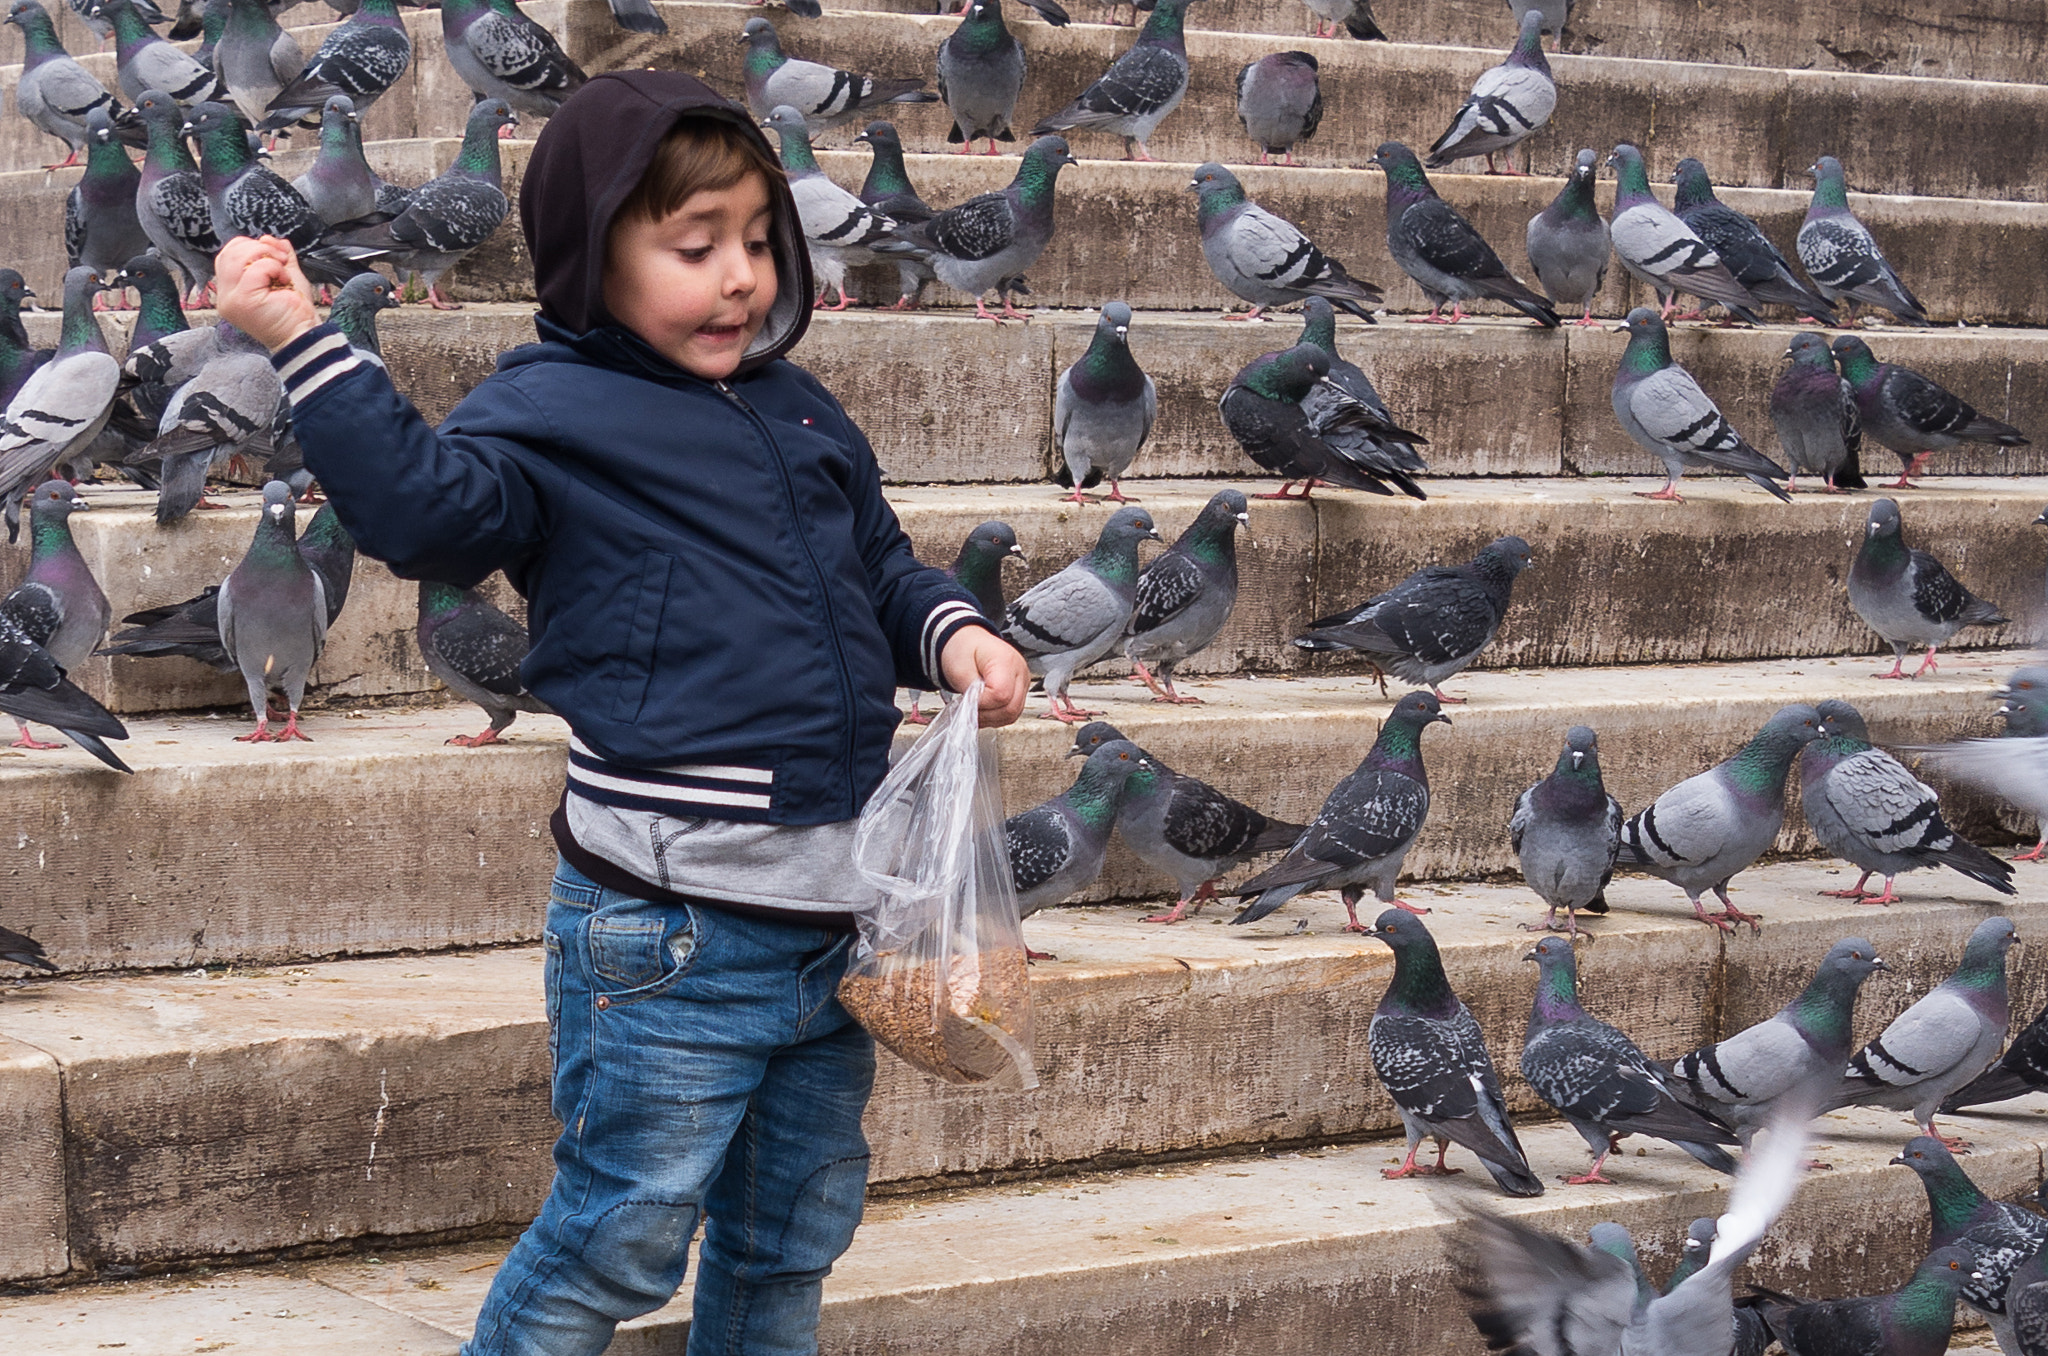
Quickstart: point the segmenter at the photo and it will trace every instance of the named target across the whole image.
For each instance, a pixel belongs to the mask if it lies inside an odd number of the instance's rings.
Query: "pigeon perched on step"
[[[1620,426],[1636,443],[1665,464],[1667,484],[1655,492],[1635,492],[1646,499],[1683,502],[1676,483],[1690,466],[1735,471],[1785,503],[1790,497],[1775,481],[1789,478],[1789,473],[1747,443],[1725,418],[1691,373],[1672,359],[1668,331],[1656,310],[1639,306],[1630,311],[1622,327],[1630,337],[1617,368],[1610,400]]]
[[[900,136],[893,124],[885,120],[872,121],[853,140],[869,145],[873,157],[858,196],[860,201],[899,226],[929,221],[936,213],[916,192],[908,177]],[[924,288],[937,277],[927,261],[914,252],[892,256],[899,272],[900,296],[891,309],[915,309],[920,303]]]
[[[160,90],[185,107],[214,96],[220,85],[214,70],[155,34],[131,0],[93,0],[98,13],[112,24],[117,45],[117,84],[132,104],[147,90]]]
[[[215,65],[229,97],[247,122],[256,127],[268,118],[273,102],[284,88],[297,80],[306,65],[304,55],[296,40],[280,27],[266,0],[230,0],[229,21],[215,51]]]
[[[321,238],[326,225],[294,187],[258,160],[251,146],[248,126],[228,104],[208,101],[193,106],[184,131],[198,140],[201,183],[206,193],[214,236],[223,244],[235,236],[277,236],[298,249],[311,277],[321,273],[310,247]]]
[[[43,168],[54,169],[75,165],[86,145],[86,117],[93,109],[110,107],[112,98],[103,85],[68,54],[56,34],[53,23],[39,0],[12,0],[5,22],[21,28],[24,42],[23,69],[15,88],[16,108],[35,127],[67,145],[67,158]]]
[[[779,106],[790,106],[799,113],[810,137],[891,103],[935,103],[939,97],[924,89],[922,79],[886,79],[850,72],[784,55],[775,29],[765,18],[749,18],[736,41],[747,48],[744,63],[746,105],[756,118],[768,120]]]
[[[54,349],[40,349],[34,346],[20,318],[22,306],[35,296],[19,272],[10,268],[0,268],[0,411],[4,411],[15,395],[34,373],[56,355]]]
[[[1881,1295],[1803,1302],[1773,1293],[1767,1294],[1758,1307],[1769,1329],[1790,1356],[1941,1356],[1948,1350],[1957,1295],[1976,1278],[1973,1252],[1965,1246],[1953,1245],[1936,1249],[1922,1261],[1911,1279],[1895,1292]]]
[[[135,209],[142,231],[161,256],[178,269],[184,281],[184,296],[195,304],[214,275],[213,260],[221,244],[214,232],[212,215],[200,172],[183,138],[185,113],[167,93],[151,89],[138,98],[135,111],[149,137],[136,186]]]
[[[1528,223],[1525,246],[1532,267],[1549,300],[1558,308],[1581,308],[1582,316],[1574,324],[1586,327],[1597,323],[1591,316],[1593,300],[1604,280],[1612,252],[1609,223],[1599,215],[1595,204],[1596,152],[1588,148],[1579,150],[1575,166],[1556,198]]]
[[[1824,337],[1808,332],[1793,336],[1785,356],[1790,362],[1771,391],[1769,407],[1779,441],[1795,475],[1787,484],[1788,494],[1796,487],[1796,472],[1805,471],[1818,474],[1829,493],[1868,487],[1860,469],[1862,426],[1853,391],[1837,371],[1833,353]]]
[[[379,274],[364,272],[349,280],[337,295],[328,315],[328,321],[339,328],[355,353],[379,367],[384,367],[376,316],[381,310],[395,308],[400,304],[396,287]]]
[[[1889,264],[1871,233],[1848,209],[1843,169],[1836,157],[1823,155],[1808,171],[1816,180],[1813,196],[1796,240],[1796,250],[1807,274],[1822,297],[1839,306],[1842,323],[1853,323],[1853,303],[1875,306],[1888,311],[1902,324],[1929,325],[1924,308]]]
[[[121,367],[121,399],[114,416],[132,436],[148,441],[156,438],[163,414],[174,394],[221,351],[222,330],[216,325],[174,331],[146,344],[131,343]]]
[[[1129,349],[1128,334],[1133,317],[1130,307],[1118,301],[1103,306],[1088,350],[1057,377],[1053,418],[1053,446],[1059,461],[1054,473],[1055,482],[1072,490],[1067,498],[1078,505],[1092,502],[1082,491],[1108,480],[1108,501],[1126,503],[1118,483],[1149,436],[1159,410],[1155,382],[1142,371]]]
[[[983,295],[1023,275],[1049,244],[1054,226],[1054,195],[1060,169],[1076,163],[1062,137],[1041,136],[1024,151],[1015,177],[1005,189],[980,195],[936,214],[930,221],[899,227],[897,235],[919,248],[941,282],[975,298],[977,317],[996,320],[999,316],[986,310]],[[1007,291],[1003,292],[1001,317],[1027,318],[1012,307]]]
[[[1476,1020],[1448,985],[1436,944],[1421,921],[1397,909],[1387,909],[1365,934],[1388,943],[1395,953],[1395,972],[1369,1026],[1369,1048],[1374,1072],[1397,1107],[1407,1135],[1407,1154],[1401,1168],[1381,1170],[1387,1179],[1458,1172],[1443,1162],[1453,1142],[1477,1155],[1500,1188],[1511,1196],[1541,1196],[1544,1185],[1531,1171],[1509,1117],[1498,1076]],[[1415,1158],[1424,1137],[1435,1139],[1438,1161],[1433,1165],[1417,1165]]]
[[[1316,344],[1301,343],[1283,352],[1263,354],[1238,372],[1218,404],[1224,424],[1255,464],[1287,481],[1280,490],[1256,498],[1307,500],[1315,483],[1328,483],[1390,496],[1389,482],[1415,499],[1428,498],[1410,476],[1413,443],[1427,441],[1418,434],[1394,425],[1334,385],[1322,387],[1330,394],[1312,417],[1306,402],[1330,374],[1330,357]],[[1299,495],[1288,494],[1287,485],[1303,482]]]
[[[2005,624],[2010,620],[1993,604],[1974,595],[1929,553],[1906,545],[1897,501],[1886,498],[1874,501],[1868,513],[1864,536],[1848,576],[1848,596],[1855,611],[1895,652],[1894,668],[1875,677],[1904,679],[1903,658],[1909,648],[1925,647],[1926,653],[1913,678],[1937,669],[1936,648],[1966,627]]]
[[[1614,250],[1625,270],[1655,291],[1662,305],[1661,319],[1670,320],[1679,292],[1719,304],[1750,325],[1763,323],[1753,308],[1760,302],[1694,228],[1652,196],[1642,155],[1636,147],[1623,142],[1614,148],[1607,163],[1616,170],[1617,186],[1611,232]]]
[[[273,428],[284,391],[266,348],[227,322],[221,322],[216,354],[172,394],[160,420],[157,438],[130,459],[137,462],[156,460],[162,463],[156,518],[160,527],[176,522],[204,503],[204,484],[210,469],[236,458],[260,464],[271,456]]]
[[[1013,559],[1028,563],[1028,559],[1020,548],[1013,528],[1006,522],[992,520],[981,524],[968,534],[947,573],[973,596],[980,613],[999,632],[1005,624],[1007,607],[1002,584],[1002,568],[1006,561]],[[905,716],[906,722],[915,725],[928,724],[930,718],[923,715],[919,707],[920,693],[911,689],[911,710]]]
[[[47,959],[47,954],[43,945],[27,935],[0,927],[0,960],[16,965],[55,973],[59,968]]]
[[[1815,708],[1801,704],[1781,707],[1752,739],[1726,761],[1667,790],[1624,825],[1618,865],[1642,869],[1683,889],[1699,920],[1731,933],[1740,922],[1760,931],[1760,922],[1736,908],[1728,897],[1727,884],[1774,845],[1783,820],[1785,786],[1793,760],[1822,733],[1823,720]],[[1710,888],[1724,906],[1721,913],[1709,915],[1699,901]]]
[[[1824,721],[1823,736],[1808,747],[1801,759],[1802,809],[1823,849],[1857,866],[1863,874],[1850,889],[1821,893],[1862,903],[1888,905],[1895,900],[1893,877],[1905,871],[1946,866],[2000,893],[2014,894],[2011,866],[1956,834],[1942,818],[1937,794],[1889,754],[1872,746],[1862,716],[1846,701],[1828,699],[1817,707]],[[1873,872],[1885,877],[1883,894],[1866,894],[1863,887]],[[2006,1029],[2001,1018],[1998,1040]]]
[[[1787,305],[1802,316],[1815,318],[1828,325],[1837,323],[1833,306],[1797,280],[1787,260],[1752,219],[1719,201],[1702,163],[1695,158],[1682,159],[1674,170],[1675,214],[1718,255],[1728,270],[1759,302]]]
[[[297,76],[280,89],[256,124],[258,130],[273,131],[319,116],[328,100],[340,95],[348,98],[360,118],[408,71],[414,54],[409,33],[397,10],[396,0],[361,0],[346,22],[331,31]]]
[[[2048,1219],[2018,1205],[1987,1198],[1956,1161],[1950,1150],[1937,1138],[1922,1136],[1911,1139],[1891,1164],[1908,1166],[1919,1175],[1930,1205],[1930,1249],[1960,1245],[1969,1249],[1975,1258],[1976,1272],[1961,1288],[1961,1298],[1968,1307],[1986,1316],[1999,1347],[2010,1356],[2020,1356],[2007,1306],[2009,1282],[2021,1263],[2048,1245]]]
[[[1428,317],[1410,317],[1411,323],[1458,323],[1464,318],[1463,301],[1485,299],[1501,301],[1549,328],[1559,327],[1560,319],[1547,302],[1511,276],[1493,249],[1460,214],[1436,194],[1414,153],[1398,141],[1381,144],[1370,161],[1387,174],[1387,234],[1389,251],[1397,264],[1421,287],[1433,305]],[[1454,306],[1448,321],[1439,314],[1446,300]]]
[[[589,79],[546,28],[525,15],[512,0],[442,0],[441,15],[444,47],[449,63],[480,101],[500,100],[519,113],[533,117],[548,118]]]
[[[1518,17],[1518,39],[1503,63],[1482,73],[1444,132],[1432,145],[1427,167],[1441,170],[1462,159],[1484,155],[1489,173],[1496,173],[1493,156],[1508,152],[1547,124],[1557,104],[1557,90],[1541,45],[1542,14],[1532,10]],[[1507,173],[1518,174],[1509,156]]]
[[[2004,699],[1996,712],[2006,723],[1999,737],[1968,739],[1941,745],[1912,747],[1908,751],[1927,756],[1953,780],[2003,800],[2037,819],[2039,841],[2033,850],[2013,856],[2012,861],[2039,861],[2048,855],[2048,693],[2040,690],[2048,680],[2048,670],[2021,668],[1997,695]],[[2039,675],[2041,681],[2022,687],[2029,674]]]
[[[2048,1007],[2044,1007],[2034,1020],[2015,1037],[2002,1056],[1979,1076],[1943,1100],[1937,1109],[1939,1114],[1954,1115],[1968,1108],[1998,1103],[2027,1095],[2048,1086]]]
[[[416,637],[427,669],[455,694],[483,708],[490,720],[489,728],[474,736],[452,736],[447,744],[472,748],[499,742],[520,711],[552,715],[552,709],[526,689],[518,671],[529,650],[528,630],[473,589],[420,581]]]
[[[1613,873],[1624,817],[1620,804],[1604,789],[1595,731],[1577,725],[1570,730],[1553,772],[1520,795],[1509,823],[1510,840],[1525,881],[1549,907],[1542,928],[1557,931],[1556,912],[1562,907],[1568,916],[1565,930],[1576,936],[1578,910],[1604,914],[1609,910],[1603,892]]]
[[[1161,541],[1150,514],[1139,507],[1128,506],[1118,509],[1105,524],[1092,551],[1026,591],[1008,607],[1003,634],[1026,658],[1032,675],[1041,677],[1051,707],[1042,716],[1077,724],[1099,713],[1078,709],[1066,692],[1074,673],[1112,654],[1133,616],[1138,575],[1137,551],[1140,540]]]
[[[1832,349],[1855,401],[1864,433],[1897,454],[1904,464],[1900,479],[1889,488],[1912,489],[1911,476],[1922,473],[1925,462],[1935,452],[1951,449],[1966,441],[1989,442],[2003,447],[2028,446],[2030,441],[2012,426],[1979,413],[1975,408],[1923,375],[1898,365],[1877,362],[1867,343],[1854,335],[1836,338]]]
[[[29,500],[31,553],[28,571],[19,584],[0,601],[0,614],[67,672],[76,671],[90,657],[104,635],[112,609],[73,539],[68,519],[73,512],[89,507],[66,481],[53,479],[39,486]],[[17,718],[20,734],[13,747],[31,749],[55,749],[63,745],[35,741],[24,722]]]
[[[59,345],[53,357],[34,371],[0,414],[0,488],[10,542],[18,536],[19,504],[32,488],[48,479],[52,468],[65,463],[95,440],[110,418],[120,379],[120,368],[110,354],[92,302],[103,286],[90,268],[74,266],[65,275],[63,319]]]
[[[1127,741],[1112,741],[1091,752],[1072,786],[1058,795],[1005,821],[1005,836],[1020,915],[1027,917],[1045,907],[1059,903],[1093,883],[1102,870],[1106,849],[1130,776],[1146,763],[1140,749]]]
[[[347,95],[329,97],[322,110],[318,150],[312,165],[291,183],[327,227],[349,228],[377,223],[376,180],[364,158],[354,125],[358,117]]]
[[[2020,1264],[2011,1275],[2006,1293],[2007,1321],[2012,1331],[2013,1345],[2009,1350],[2017,1356],[2048,1356],[2048,1248],[2035,1253]]]
[[[1413,913],[1428,912],[1395,898],[1400,866],[1426,820],[1431,796],[1420,747],[1421,732],[1431,723],[1451,724],[1433,695],[1413,691],[1397,702],[1361,765],[1333,789],[1314,818],[1279,863],[1240,885],[1233,893],[1250,901],[1232,921],[1235,925],[1259,920],[1302,892],[1338,888],[1348,916],[1347,931],[1371,932],[1357,920],[1356,907],[1369,888],[1379,901]]]
[[[1316,59],[1307,52],[1291,50],[1269,54],[1241,68],[1236,78],[1237,114],[1239,122],[1253,142],[1261,147],[1260,165],[1270,164],[1272,155],[1280,154],[1284,165],[1295,165],[1293,147],[1314,137],[1324,112]]]
[[[1369,0],[1303,0],[1315,18],[1313,36],[1334,38],[1339,36],[1339,26],[1353,38],[1364,41],[1387,41],[1387,36],[1377,23]]]
[[[1430,688],[1437,701],[1457,703],[1465,699],[1443,695],[1441,685],[1470,665],[1494,637],[1511,602],[1514,581],[1534,560],[1525,540],[1510,535],[1490,543],[1465,565],[1423,567],[1394,587],[1344,611],[1315,621],[1293,644],[1308,651],[1351,651],[1366,660],[1384,692],[1386,674]]]
[[[1239,526],[1248,526],[1247,498],[1234,488],[1218,491],[1168,549],[1146,566],[1137,585],[1135,609],[1122,650],[1159,702],[1200,705],[1202,698],[1180,696],[1174,688],[1173,669],[1212,643],[1231,615],[1239,591],[1235,535]]]
[[[128,733],[120,720],[72,682],[48,652],[34,642],[5,611],[0,609],[0,712],[13,717],[24,730],[30,721],[53,726],[106,765],[120,772],[133,770],[104,743],[108,739],[127,739]]]
[[[814,155],[803,115],[792,105],[779,105],[764,123],[780,140],[780,159],[794,197],[818,288],[814,305],[821,309],[844,310],[850,303],[844,279],[849,268],[882,261],[888,254],[907,254],[911,251],[896,234],[898,224],[825,176]],[[825,294],[838,292],[838,305],[824,306]]]
[[[1218,280],[1234,294],[1254,304],[1246,319],[1257,319],[1267,307],[1287,305],[1318,295],[1371,324],[1371,307],[1384,299],[1379,288],[1351,277],[1341,264],[1325,255],[1296,225],[1262,208],[1247,197],[1237,177],[1221,165],[1211,162],[1199,166],[1188,188],[1196,193],[1203,254]]]
[[[1302,305],[1303,329],[1296,343],[1314,346],[1328,358],[1329,370],[1301,401],[1302,408],[1325,441],[1338,448],[1348,459],[1369,465],[1387,462],[1413,474],[1429,470],[1414,446],[1417,441],[1394,418],[1365,372],[1337,352],[1334,308],[1327,299],[1311,295]],[[1353,404],[1364,409],[1363,417]]]
[[[323,649],[327,630],[327,606],[322,579],[303,558],[293,531],[293,503],[290,489],[279,480],[264,485],[263,505],[249,551],[221,586],[216,602],[221,641],[243,676],[257,724],[250,734],[235,737],[238,742],[284,742],[309,739],[297,727],[297,717],[310,671]],[[290,715],[284,728],[273,735],[269,730],[268,693],[282,693]]]
[[[1565,1178],[1566,1185],[1613,1184],[1600,1170],[1622,1138],[1636,1133],[1670,1141],[1710,1169],[1733,1175],[1737,1164],[1721,1146],[1737,1142],[1732,1128],[1675,1097],[1662,1073],[1622,1031],[1589,1015],[1579,1003],[1573,943],[1562,937],[1544,937],[1524,959],[1537,962],[1539,973],[1519,1069],[1534,1092],[1563,1116],[1583,1137],[1595,1159],[1587,1173]]]
[[[86,171],[67,193],[64,216],[64,233],[69,267],[85,265],[104,280],[120,270],[128,260],[151,245],[137,217],[137,192],[140,175],[122,144],[118,141],[107,108],[96,108],[87,115],[88,139]]]
[[[1032,135],[1081,130],[1113,134],[1124,138],[1126,159],[1152,160],[1146,145],[1161,121],[1178,107],[1188,88],[1190,69],[1184,42],[1184,19],[1189,0],[1158,0],[1134,44],[1115,60],[1105,73],[1064,109],[1039,121]]]
[[[978,137],[988,139],[988,155],[995,155],[995,141],[1014,142],[1012,120],[1028,67],[1025,51],[1003,19],[1000,0],[969,0],[959,24],[940,46],[936,59],[938,93],[952,114],[953,125],[946,138],[967,154]],[[1033,7],[1055,27],[1068,25],[1068,14],[1050,0],[1042,0]]]

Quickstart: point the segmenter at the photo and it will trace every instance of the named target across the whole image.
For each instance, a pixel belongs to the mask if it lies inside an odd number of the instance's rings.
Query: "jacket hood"
[[[602,283],[606,238],[614,216],[648,169],[662,139],[684,118],[719,118],[740,127],[761,146],[770,164],[780,162],[749,113],[691,76],[675,71],[625,70],[597,75],[571,96],[547,122],[529,158],[519,194],[521,226],[533,264],[542,317],[574,336],[618,324],[603,305]],[[769,189],[774,206],[771,240],[778,276],[778,298],[739,371],[744,373],[783,356],[801,339],[808,326],[813,282],[793,199],[784,176],[770,177]]]

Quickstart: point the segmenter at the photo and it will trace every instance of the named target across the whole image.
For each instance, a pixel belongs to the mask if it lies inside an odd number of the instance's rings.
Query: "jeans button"
[[[602,1011],[608,1009],[610,1005],[610,1000],[608,996],[601,995],[597,997],[595,1004],[598,1010]]]

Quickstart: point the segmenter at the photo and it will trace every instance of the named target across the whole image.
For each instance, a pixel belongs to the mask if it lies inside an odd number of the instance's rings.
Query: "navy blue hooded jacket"
[[[942,572],[919,564],[881,490],[879,469],[866,438],[818,381],[783,357],[809,321],[810,273],[785,182],[774,180],[779,301],[744,363],[724,383],[687,374],[604,313],[601,290],[604,239],[613,215],[678,117],[724,117],[760,136],[742,111],[680,73],[633,71],[597,76],[550,120],[528,165],[521,205],[542,304],[539,343],[510,351],[437,431],[328,324],[276,353],[304,456],[360,547],[402,576],[469,586],[501,568],[528,602],[532,646],[522,679],[572,726],[571,787],[599,803],[724,819],[802,825],[852,819],[885,773],[897,715],[894,688],[939,686],[937,655],[954,633],[981,622],[972,597]]]

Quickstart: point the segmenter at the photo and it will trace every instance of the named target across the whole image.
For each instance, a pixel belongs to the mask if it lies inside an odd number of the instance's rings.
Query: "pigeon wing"
[[[1873,748],[1842,760],[1829,772],[1820,789],[1829,805],[1851,831],[1875,850],[1886,853],[1910,852],[1929,846],[1930,828],[1946,829],[1940,820],[1938,796],[1933,789],[1912,776],[1898,761],[1883,751]]]
[[[1069,861],[1075,846],[1071,826],[1056,804],[1049,802],[1023,812],[1005,822],[1005,837],[1016,892],[1022,894],[1042,886],[1056,875]]]
[[[1009,247],[1015,239],[1016,215],[1014,205],[1005,193],[996,192],[980,195],[938,214],[922,228],[922,233],[943,253],[952,258],[971,261],[988,258]]]
[[[490,694],[515,699],[526,691],[518,670],[531,648],[527,631],[517,621],[479,597],[432,631],[432,643],[449,665]]]
[[[1888,1025],[1882,1033],[1852,1056],[1837,1103],[1844,1103],[1897,1088],[1907,1088],[1950,1073],[1982,1043],[1982,1021],[1966,999],[1943,986],[1929,993]]]
[[[1171,619],[1202,595],[1204,580],[1199,566],[1184,553],[1170,550],[1152,563],[1138,579],[1135,596],[1136,606],[1129,633],[1139,635],[1151,630]]]
[[[1098,641],[1106,630],[1121,627],[1126,616],[1124,603],[1106,583],[1077,563],[1032,588],[1009,606],[1005,636],[1029,657],[1080,650]]]
[[[1495,252],[1471,225],[1442,199],[1433,197],[1413,204],[1400,216],[1399,228],[1421,260],[1440,271],[1461,279],[1505,276],[1506,269]]]
[[[47,646],[50,638],[62,624],[64,609],[62,600],[55,590],[39,582],[25,581],[0,601],[0,611],[37,645]]]
[[[1282,861],[1239,888],[1245,894],[1291,884],[1307,884],[1351,871],[1405,849],[1419,831],[1427,814],[1430,793],[1425,785],[1401,773],[1379,768],[1361,768],[1339,783],[1302,836]]]
[[[1083,128],[1154,112],[1184,92],[1190,71],[1186,60],[1165,47],[1142,43],[1126,52],[1061,116],[1061,120],[1072,119],[1071,127]]]
[[[1637,1292],[1635,1278],[1626,1260],[1507,1220],[1481,1215],[1473,1220],[1467,1279],[1460,1284],[1474,1321],[1490,1349],[1526,1356],[1616,1356],[1633,1312]]]

